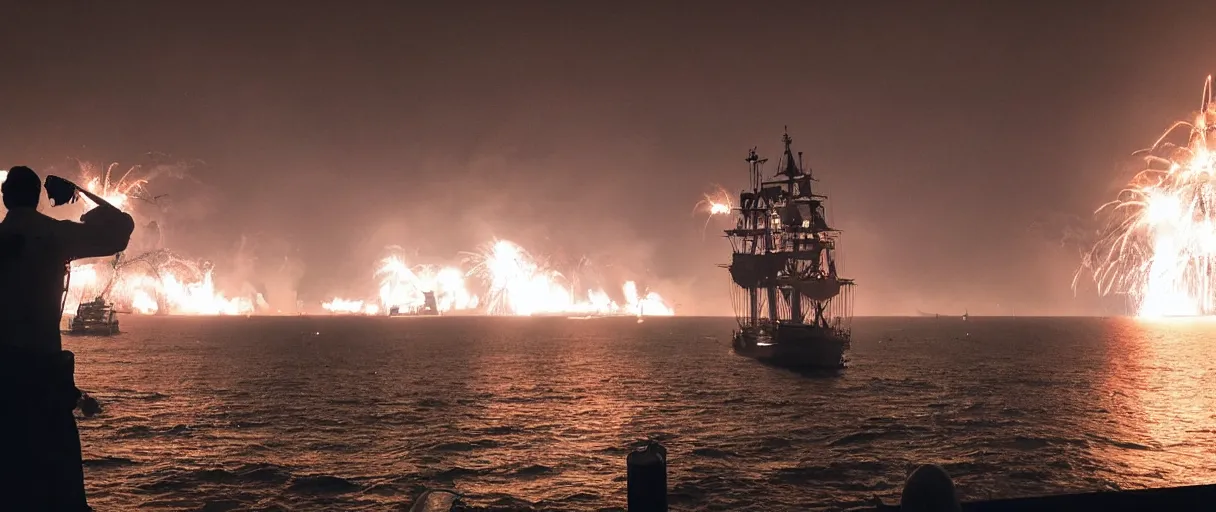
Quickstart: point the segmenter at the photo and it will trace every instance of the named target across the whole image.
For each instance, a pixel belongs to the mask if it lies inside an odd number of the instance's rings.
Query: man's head
[[[957,512],[961,510],[955,487],[952,480],[943,468],[937,465],[927,464],[916,468],[908,478],[902,493],[900,507],[901,511],[916,512]]]
[[[36,208],[39,203],[42,190],[41,180],[33,170],[24,166],[17,166],[10,169],[0,190],[3,196],[3,204],[7,209],[22,208]]]

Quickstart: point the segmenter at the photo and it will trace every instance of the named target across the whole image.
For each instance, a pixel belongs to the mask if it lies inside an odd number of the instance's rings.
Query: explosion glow
[[[731,214],[733,208],[730,195],[723,187],[717,186],[714,192],[704,195],[704,198],[695,205],[694,211],[704,211],[711,216],[716,215],[727,215]]]
[[[379,289],[375,299],[335,298],[320,304],[320,309],[335,314],[378,315],[396,309],[405,315],[422,309],[428,293],[433,293],[439,313],[462,311],[498,315],[566,314],[599,315],[674,315],[673,311],[656,292],[640,293],[634,281],[625,282],[617,301],[601,289],[588,289],[581,294],[559,273],[547,267],[514,243],[498,240],[470,258],[471,270],[466,271],[457,266],[408,265],[397,247],[394,254],[380,261],[374,273]],[[242,315],[272,311],[263,296],[246,285],[244,293],[231,298],[216,288],[211,263],[190,260],[162,247],[160,227],[139,212],[150,213],[149,207],[159,207],[158,198],[148,196],[146,187],[153,175],[134,167],[118,175],[115,164],[100,170],[81,161],[79,178],[74,181],[135,216],[137,228],[127,252],[117,257],[72,262],[65,314],[71,316],[79,304],[101,297],[121,312],[146,314],[211,315]],[[96,206],[85,197],[74,206],[58,207],[48,212],[62,218],[74,218]],[[480,290],[488,300],[483,300],[472,290]],[[0,173],[1,182],[7,173]]]
[[[228,298],[216,290],[211,266],[184,259],[165,249],[156,249],[145,253],[105,259],[74,261],[70,270],[70,284],[64,311],[71,315],[79,304],[100,296],[114,303],[118,309],[143,314],[237,315],[253,313],[259,298]],[[103,171],[81,161],[79,181],[85,188],[135,216],[138,227],[146,221],[133,212],[136,198],[154,206],[157,198],[147,197],[145,187],[151,176],[143,173],[140,167],[132,167],[116,177],[117,164],[112,164]],[[97,206],[86,198],[81,198],[81,213]]]
[[[228,298],[216,290],[209,266],[198,266],[193,262],[178,258],[168,251],[156,251],[125,260],[90,263],[74,262],[71,267],[70,285],[65,310],[70,313],[82,302],[87,302],[98,296],[106,297],[121,309],[143,314],[228,315],[251,314],[255,309],[254,300],[246,298]]]
[[[424,305],[426,291],[434,293],[438,312],[479,311],[492,315],[526,316],[541,314],[660,316],[674,315],[674,310],[655,292],[640,294],[634,281],[626,281],[622,287],[622,302],[614,301],[606,291],[591,288],[581,295],[575,292],[575,287],[562,274],[549,268],[518,245],[506,240],[496,240],[488,245],[484,251],[469,255],[470,271],[464,272],[455,267],[442,267],[422,265],[411,267],[400,256],[391,256],[382,260],[376,274],[380,284],[379,298],[382,311],[397,308],[404,314],[416,311]],[[356,313],[363,302],[334,299],[326,309],[333,312]],[[475,288],[485,290],[484,301],[468,290]]]
[[[416,310],[424,305],[424,292],[431,292],[435,294],[438,312],[475,309],[478,304],[478,298],[467,290],[464,280],[465,273],[454,267],[438,267],[421,265],[410,268],[400,256],[389,256],[380,262],[380,266],[376,272],[380,286],[379,296],[381,305],[387,310],[396,307],[403,311]]]
[[[81,165],[85,188],[109,202],[116,207],[122,209],[127,209],[131,198],[142,198],[143,186],[148,183],[148,179],[132,177],[132,173],[137,171],[139,167],[132,167],[122,174],[117,181],[112,181],[114,169],[119,165],[115,163],[111,165],[100,175],[95,175],[90,166],[82,162]],[[86,196],[81,199],[96,207]]]
[[[352,300],[337,298],[322,304],[322,309],[332,313],[347,314],[356,314],[375,315],[379,313],[379,307],[375,304],[366,304],[361,300]]]
[[[1201,106],[1192,123],[1180,121],[1171,126],[1150,148],[1139,152],[1149,166],[1134,177],[1117,199],[1100,207],[1097,212],[1107,217],[1101,239],[1085,257],[1082,269],[1090,269],[1101,294],[1123,293],[1129,296],[1139,317],[1212,315],[1216,312],[1216,191],[1213,182],[1216,160],[1208,136],[1216,119],[1210,75],[1205,82]],[[1184,127],[1189,131],[1184,144],[1166,141]]]
[[[721,215],[730,215],[734,209],[731,200],[731,196],[725,189],[720,186],[716,186],[716,190],[710,194],[705,194],[703,199],[694,206],[694,213],[700,211],[707,214],[705,225],[703,227],[703,237],[710,221],[714,216]]]
[[[519,246],[506,240],[496,240],[482,253],[473,256],[474,267],[470,274],[482,277],[488,285],[486,310],[491,314],[524,315],[566,313],[605,315],[667,316],[675,314],[657,293],[650,292],[643,296],[639,295],[636,284],[632,281],[625,282],[622,288],[624,304],[617,304],[605,291],[588,289],[584,297],[577,297],[574,285],[557,272],[540,263]]]

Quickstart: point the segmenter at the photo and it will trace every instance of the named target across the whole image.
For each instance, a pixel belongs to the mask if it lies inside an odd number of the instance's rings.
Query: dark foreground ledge
[[[1025,512],[1102,511],[1107,512],[1216,510],[1216,484],[1133,490],[1079,493],[958,503],[953,481],[939,466],[923,465],[912,473],[904,488],[902,500],[911,504],[907,512],[917,512],[959,508],[964,512]],[[627,458],[627,512],[667,512],[667,450],[657,442],[649,441],[633,449]],[[538,510],[530,507],[485,507],[467,506],[456,499],[458,491],[449,491],[448,499],[431,501],[432,491],[425,492],[411,508],[411,512],[507,512]],[[879,504],[861,510],[890,511],[903,511],[900,505]]]
[[[962,512],[1049,512],[1098,511],[1106,512],[1155,511],[1167,512],[1171,511],[1216,510],[1216,484],[1123,491],[1112,491],[979,501],[961,503]],[[529,508],[458,505],[452,508],[452,512],[533,512],[544,509]],[[899,505],[879,505],[875,510],[879,512],[893,512],[902,510]]]
[[[965,512],[1019,512],[1032,511],[1036,512],[1077,511],[1167,511],[1216,510],[1216,485],[1189,486],[1120,491],[1110,491],[982,501],[962,503],[961,510]],[[878,511],[901,511],[900,505],[879,505]]]

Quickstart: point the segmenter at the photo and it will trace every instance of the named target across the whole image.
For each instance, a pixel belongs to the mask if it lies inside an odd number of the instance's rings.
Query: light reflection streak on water
[[[644,376],[652,371],[644,361],[611,352],[611,345],[619,340],[581,336],[556,336],[545,339],[535,352],[481,353],[469,365],[468,391],[485,398],[482,405],[457,421],[457,427],[474,441],[494,436],[510,438],[525,432],[534,439],[526,444],[508,443],[485,450],[484,467],[512,468],[499,478],[489,477],[469,485],[469,491],[481,494],[544,494],[556,487],[583,488],[603,495],[624,498],[620,484],[622,449],[646,433],[645,429],[635,429],[632,421],[654,403],[637,398],[647,394],[629,390],[649,385]],[[576,458],[581,470],[573,475],[567,469],[572,462],[568,454],[579,454]],[[540,322],[560,329],[561,319],[547,319]],[[528,475],[549,477],[529,480]]]
[[[1212,456],[1212,434],[1216,432],[1216,365],[1212,364],[1216,341],[1216,319],[1209,317],[1122,320],[1111,332],[1112,348],[1109,354],[1110,371],[1106,372],[1102,389],[1107,398],[1107,413],[1104,422],[1115,426],[1111,441],[1092,444],[1097,460],[1107,466],[1111,480],[1121,487],[1149,487],[1211,483],[1212,475],[1216,470],[1216,457]]]

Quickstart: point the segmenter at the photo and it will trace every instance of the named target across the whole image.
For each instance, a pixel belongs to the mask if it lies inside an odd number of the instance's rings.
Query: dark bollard
[[[82,393],[82,394],[78,401],[77,406],[85,417],[91,417],[103,412],[98,401],[86,393]]]
[[[637,448],[627,456],[627,508],[629,512],[667,512],[667,450],[656,441],[650,441],[645,445]]]

